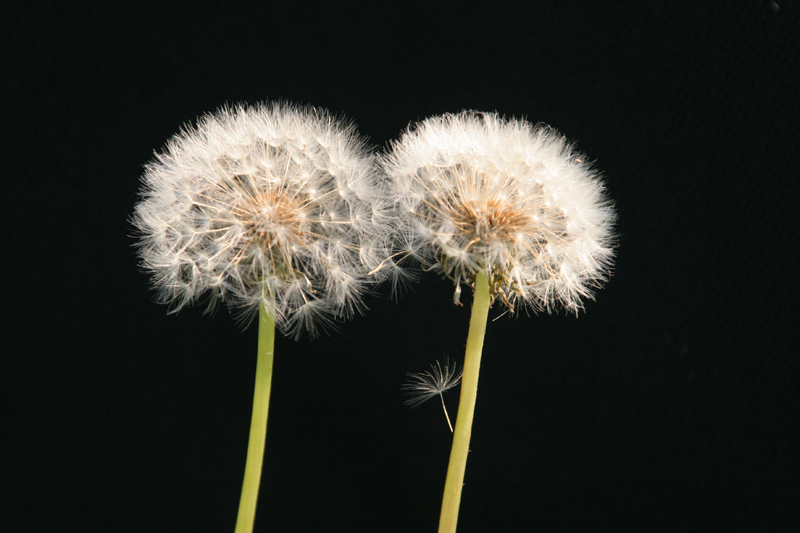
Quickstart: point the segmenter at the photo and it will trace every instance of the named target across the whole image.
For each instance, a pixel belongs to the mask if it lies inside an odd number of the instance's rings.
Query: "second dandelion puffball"
[[[534,126],[523,120],[507,120],[493,113],[464,112],[430,118],[410,128],[393,147],[382,163],[394,187],[394,201],[405,223],[398,231],[402,251],[420,261],[424,269],[436,269],[455,282],[457,300],[461,283],[473,284],[478,271],[487,274],[493,297],[505,303],[512,312],[519,307],[551,311],[563,308],[576,313],[582,306],[581,298],[590,297],[593,289],[608,276],[613,255],[613,210],[597,174],[560,134],[549,128]]]
[[[335,319],[350,317],[361,305],[361,297],[372,281],[367,274],[387,259],[391,224],[382,179],[356,130],[319,109],[279,104],[226,108],[201,118],[195,127],[187,127],[172,138],[146,169],[141,203],[137,204],[133,222],[141,234],[140,251],[143,266],[150,272],[160,300],[177,310],[207,295],[212,306],[220,301],[248,316],[263,303],[284,333],[312,332]]]

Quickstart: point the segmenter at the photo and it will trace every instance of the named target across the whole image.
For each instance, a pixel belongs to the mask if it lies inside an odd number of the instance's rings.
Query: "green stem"
[[[244,478],[235,532],[240,533],[252,533],[255,516],[264,452],[273,366],[275,331],[275,325],[274,318],[262,303],[259,308],[259,326],[257,364],[251,425]]]
[[[466,347],[459,405],[449,463],[440,518],[439,533],[454,533],[456,529],[470,440],[476,398],[481,357],[491,299],[489,283],[486,274],[480,271],[476,276],[474,298]]]

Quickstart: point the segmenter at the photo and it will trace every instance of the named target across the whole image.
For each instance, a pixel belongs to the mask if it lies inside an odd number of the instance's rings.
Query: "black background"
[[[798,345],[790,328],[797,321],[797,153],[800,8],[796,0],[674,3],[526,2],[524,8],[474,5],[412,7],[404,2],[261,3],[258,8],[61,10],[28,8],[3,19],[3,208],[4,332],[0,372],[2,407],[2,522],[6,531],[231,531],[235,521],[248,436],[256,337],[254,326],[242,331],[224,310],[211,318],[192,308],[170,316],[153,302],[146,275],[138,270],[129,223],[143,166],[181,125],[222,105],[280,99],[320,106],[353,119],[378,150],[416,119],[473,108],[549,123],[574,140],[603,173],[619,214],[620,243],[614,276],[581,316],[502,317],[489,326],[458,531],[791,531],[798,527]],[[372,297],[369,314],[342,325],[339,333],[314,341],[278,340],[257,531],[435,531],[451,438],[436,402],[408,411],[399,389],[406,371],[421,371],[435,358],[462,356],[470,308],[451,304],[452,287],[431,275],[398,302]],[[446,396],[453,414],[458,393]]]

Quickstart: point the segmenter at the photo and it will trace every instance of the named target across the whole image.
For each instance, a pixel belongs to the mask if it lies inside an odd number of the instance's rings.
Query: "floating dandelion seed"
[[[441,400],[443,410],[449,427],[452,433],[453,429],[443,398],[443,393],[459,384],[463,374],[456,364],[446,358],[443,369],[439,360],[430,365],[431,370],[418,373],[406,373],[410,380],[401,386],[401,390],[406,392],[407,398],[403,404],[413,409],[430,399],[438,395]]]

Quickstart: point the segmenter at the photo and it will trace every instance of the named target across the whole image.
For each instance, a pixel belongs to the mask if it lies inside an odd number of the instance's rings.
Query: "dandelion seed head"
[[[395,205],[405,214],[405,226],[399,230],[404,245],[415,248],[411,255],[434,267],[456,283],[473,282],[478,271],[486,272],[494,297],[501,299],[512,311],[521,306],[537,311],[565,309],[576,313],[609,273],[613,256],[612,227],[615,215],[597,174],[562,136],[548,127],[534,126],[523,120],[506,120],[493,113],[464,112],[431,118],[409,129],[381,162],[392,182]]]
[[[315,333],[339,319],[348,318],[362,308],[361,298],[370,285],[389,273],[389,269],[372,276],[366,275],[389,255],[389,236],[393,221],[390,206],[385,200],[385,184],[354,127],[340,122],[321,109],[278,104],[225,108],[201,118],[195,126],[185,126],[146,167],[141,195],[132,220],[140,236],[139,251],[143,267],[150,272],[160,301],[177,310],[207,296],[212,309],[220,300],[242,316],[251,316],[262,302],[274,316],[279,329],[288,334]]]

